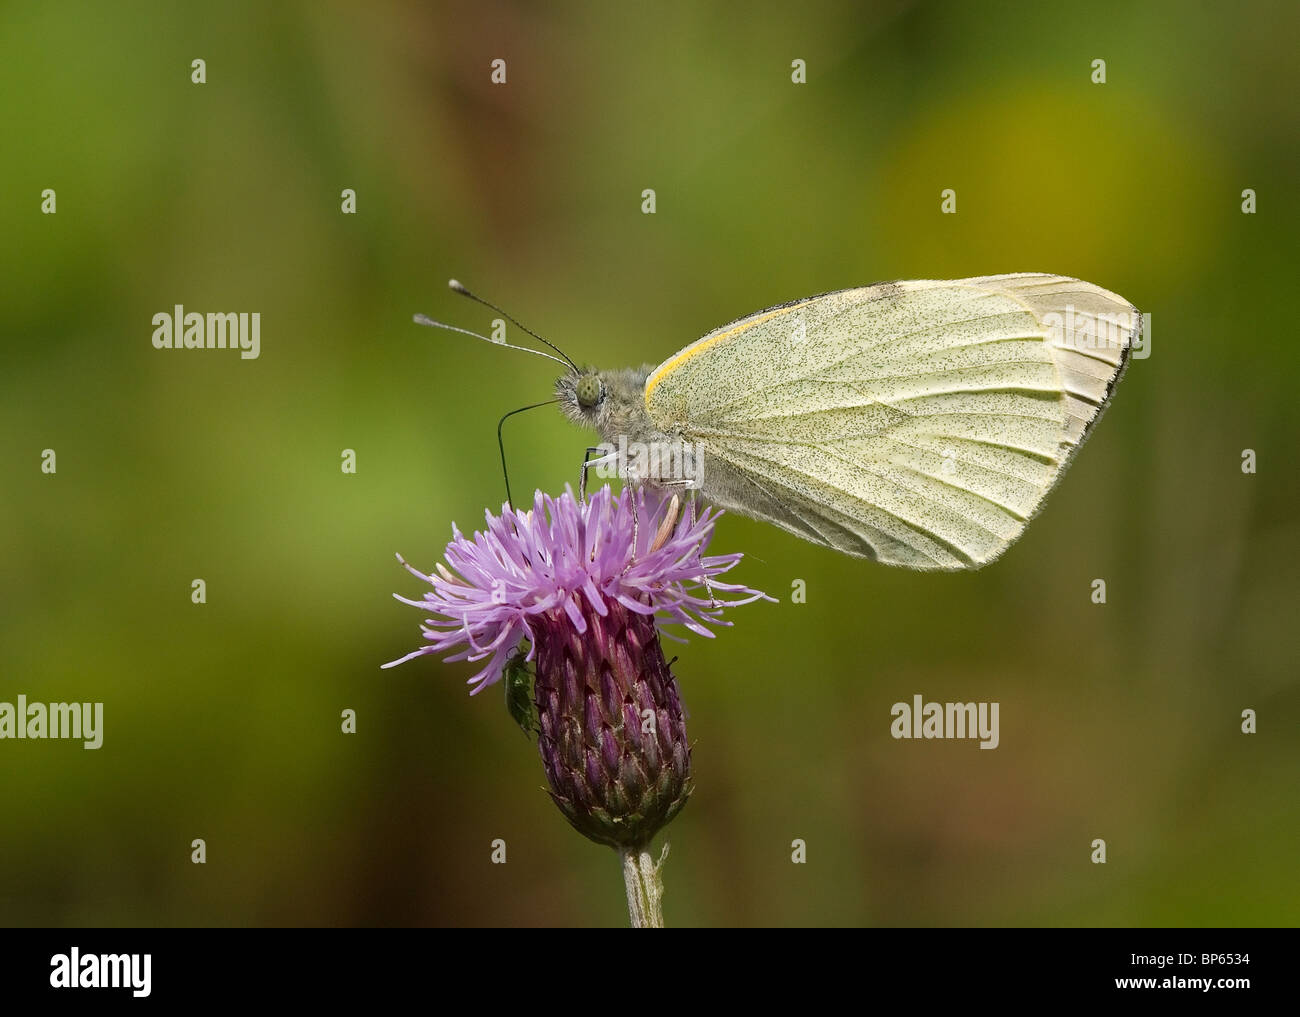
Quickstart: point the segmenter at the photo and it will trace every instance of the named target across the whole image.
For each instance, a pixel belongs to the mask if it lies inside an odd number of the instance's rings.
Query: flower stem
[[[648,850],[634,849],[624,849],[620,851],[626,889],[630,920],[633,928],[664,928],[662,905],[663,889],[661,870],[668,854],[668,846],[666,842],[657,864]]]

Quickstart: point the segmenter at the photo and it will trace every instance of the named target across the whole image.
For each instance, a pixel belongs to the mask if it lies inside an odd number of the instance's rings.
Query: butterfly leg
[[[638,499],[636,490],[629,492],[632,502],[633,524],[632,544],[631,545],[632,553],[628,568],[635,558],[639,540],[639,524]]]
[[[597,447],[587,447],[584,454],[584,461],[580,468],[580,502],[586,502],[586,493],[587,471],[592,466],[599,467],[613,461],[617,454],[609,451],[608,447],[595,446]],[[594,453],[605,453],[600,458],[593,460],[589,457]]]
[[[697,520],[698,510],[698,487],[687,481],[688,498],[691,508],[691,521],[693,525]],[[701,579],[709,598],[711,609],[717,609],[722,605],[717,600],[707,574],[701,574]],[[697,545],[696,552],[698,556],[702,550],[702,541]]]

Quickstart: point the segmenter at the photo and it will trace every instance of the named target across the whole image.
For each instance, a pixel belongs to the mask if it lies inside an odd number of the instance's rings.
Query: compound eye
[[[588,409],[594,407],[600,400],[603,394],[602,386],[598,378],[593,375],[583,375],[576,384],[576,397],[581,408]]]

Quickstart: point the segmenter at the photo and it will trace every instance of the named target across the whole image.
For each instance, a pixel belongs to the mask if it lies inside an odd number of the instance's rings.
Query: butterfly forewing
[[[1097,418],[1125,365],[1138,323],[1137,310],[1116,295],[1079,280],[1043,275],[1012,275],[961,280],[904,282],[840,291],[756,313],[709,334],[665,362],[647,381],[644,400],[653,424],[697,444],[706,456],[704,495],[729,509],[769,521],[838,550],[916,569],[975,568],[995,558],[1018,537]]]

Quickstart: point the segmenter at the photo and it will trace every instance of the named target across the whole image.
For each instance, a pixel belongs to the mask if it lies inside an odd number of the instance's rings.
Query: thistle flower
[[[572,825],[588,838],[621,850],[626,865],[638,855],[649,865],[645,850],[656,832],[679,812],[691,793],[690,754],[679,691],[660,644],[660,624],[675,623],[709,638],[711,625],[727,625],[722,609],[770,597],[743,586],[718,581],[743,555],[704,556],[718,512],[679,512],[679,499],[661,500],[639,488],[614,495],[607,486],[583,503],[568,490],[556,499],[537,492],[531,511],[517,511],[506,504],[499,515],[486,514],[486,529],[466,538],[456,527],[436,574],[424,575],[397,556],[411,574],[433,586],[420,600],[396,599],[429,612],[422,629],[427,644],[384,667],[429,654],[446,654],[446,660],[486,662],[470,680],[473,695],[499,681],[509,665],[508,698],[517,705],[516,669],[525,661],[533,667],[538,745],[552,798]]]

